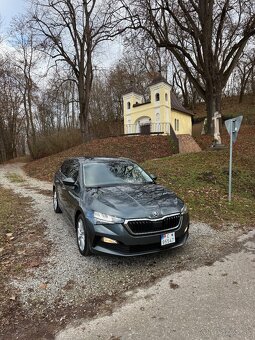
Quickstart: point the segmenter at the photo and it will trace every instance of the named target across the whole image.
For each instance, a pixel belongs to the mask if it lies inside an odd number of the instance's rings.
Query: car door
[[[69,160],[65,160],[67,161],[64,161],[59,170],[56,176],[55,181],[55,185],[58,197],[58,199],[61,209],[65,211],[67,209],[64,195],[66,190],[65,185],[64,187],[63,180],[68,177],[67,176],[69,165]]]
[[[62,199],[64,203],[66,212],[71,221],[73,220],[75,213],[76,209],[79,204],[80,185],[79,180],[79,168],[80,166],[78,160],[70,160],[67,165],[65,169],[65,178],[72,178],[75,182],[75,186],[71,186],[63,184],[62,187]]]

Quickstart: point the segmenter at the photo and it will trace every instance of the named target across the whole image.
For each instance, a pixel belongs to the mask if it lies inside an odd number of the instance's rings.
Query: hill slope
[[[234,116],[243,115],[245,119],[244,120],[245,123],[255,123],[255,97],[252,95],[244,95],[242,103],[239,103],[239,96],[225,97],[222,98],[222,105],[221,112],[223,116],[227,117]],[[204,117],[206,117],[206,112],[205,103],[197,103],[194,108],[194,112],[196,112],[195,118]]]
[[[173,153],[171,146],[169,137],[165,136],[125,136],[123,137],[114,137],[94,140],[88,143],[82,144],[57,154],[46,157],[26,164],[25,169],[30,176],[43,180],[52,181],[55,171],[65,158],[79,156],[89,156],[93,157],[98,156],[125,157],[130,158],[138,162],[142,162],[149,159],[158,158],[169,156]]]

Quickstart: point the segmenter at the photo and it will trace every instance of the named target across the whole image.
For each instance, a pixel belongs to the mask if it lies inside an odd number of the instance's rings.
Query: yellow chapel
[[[192,135],[192,119],[193,113],[183,107],[176,96],[171,90],[170,84],[161,75],[154,79],[154,80],[149,87],[150,95],[150,100],[146,102],[143,101],[143,96],[131,91],[123,96],[124,129],[124,134],[140,134],[161,133],[170,135],[172,130],[177,135],[185,134]]]

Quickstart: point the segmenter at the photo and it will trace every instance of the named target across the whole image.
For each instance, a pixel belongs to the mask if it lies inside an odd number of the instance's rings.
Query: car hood
[[[87,208],[107,214],[121,217],[126,219],[131,218],[141,218],[145,217],[150,218],[157,218],[168,214],[179,213],[183,206],[183,202],[171,191],[159,185],[153,184],[148,184],[144,185],[126,185],[107,187],[90,190],[89,207],[87,205]]]

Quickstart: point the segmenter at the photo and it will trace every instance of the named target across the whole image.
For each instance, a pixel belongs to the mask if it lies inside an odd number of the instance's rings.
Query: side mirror
[[[156,182],[157,176],[153,174],[150,174],[150,176],[154,182],[155,180]]]
[[[75,180],[73,178],[69,177],[63,180],[63,184],[69,187],[74,187],[75,185]]]

